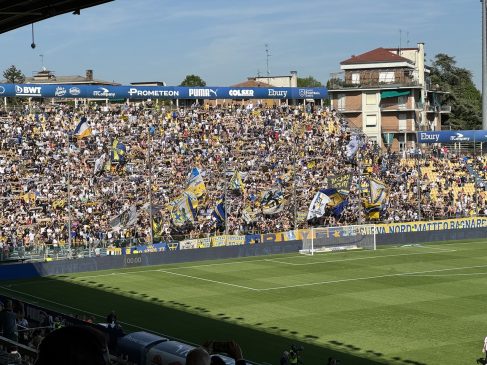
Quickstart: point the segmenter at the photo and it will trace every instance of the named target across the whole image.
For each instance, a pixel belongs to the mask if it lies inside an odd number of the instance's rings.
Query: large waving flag
[[[103,172],[106,160],[106,155],[104,152],[99,158],[95,160],[94,173],[94,175],[96,175],[101,172]]]
[[[202,177],[200,172],[198,168],[194,167],[191,171],[188,177],[187,182],[187,187],[186,191],[189,191],[195,194],[198,198],[202,196],[206,191],[206,188]]]
[[[214,210],[211,215],[212,219],[214,219],[218,226],[219,225],[224,225],[226,216],[224,197],[221,197],[217,202],[217,204],[214,209]]]
[[[193,208],[194,209],[198,208],[199,205],[198,198],[192,191],[190,191],[187,190],[182,193],[183,196],[187,197],[189,201],[190,201]]]
[[[348,196],[346,195],[340,194],[338,190],[336,189],[325,189],[320,191],[329,197],[330,201],[329,200],[328,205],[331,209],[332,215],[336,216],[340,216],[348,204]]]
[[[350,173],[343,173],[345,174],[329,176],[327,178],[328,189],[329,188],[337,189],[341,194],[345,194],[345,195],[349,193],[352,180],[352,174]]]
[[[177,198],[171,203],[172,207],[171,214],[171,220],[173,225],[177,226],[181,226],[187,223],[194,223],[195,219],[195,212],[190,199],[184,194]]]
[[[369,184],[370,202],[374,204],[377,203],[382,203],[386,196],[387,189],[385,184],[378,180],[374,179],[370,178],[372,179],[369,179]]]
[[[368,199],[364,199],[363,204],[365,209],[365,213],[368,215],[369,219],[380,219],[381,205],[380,203],[371,203],[366,200]]]
[[[358,136],[355,134],[354,133],[351,137],[349,142],[346,147],[346,156],[348,160],[352,160],[359,148],[360,144],[360,142]]]
[[[122,142],[119,142],[118,138],[115,138],[112,144],[111,157],[111,161],[114,162],[124,163],[125,161],[126,147]]]
[[[260,203],[261,203],[262,211],[264,215],[270,215],[278,213],[282,211],[284,207],[284,196],[282,190],[272,189],[266,192],[262,195]]]
[[[257,212],[253,210],[252,209],[251,207],[247,207],[243,209],[242,214],[242,219],[243,219],[245,223],[249,224],[257,221]]]
[[[86,117],[81,117],[80,121],[74,131],[74,135],[79,139],[87,137],[91,135],[92,133],[92,129],[89,123],[88,122]]]
[[[236,170],[231,178],[229,186],[230,190],[235,191],[244,192],[245,189],[240,172]]]
[[[310,219],[322,217],[325,213],[326,208],[327,204],[332,200],[327,195],[320,190],[320,191],[316,193],[311,203],[308,211],[307,220],[312,220]]]
[[[113,229],[117,229],[129,227],[133,225],[137,222],[138,214],[137,210],[134,204],[130,208],[123,212],[119,215],[114,218],[110,221],[110,225]]]

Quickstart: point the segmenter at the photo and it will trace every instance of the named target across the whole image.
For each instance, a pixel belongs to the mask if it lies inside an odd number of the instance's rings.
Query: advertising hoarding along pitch
[[[453,131],[423,131],[417,132],[417,139],[418,143],[459,143],[487,142],[487,131],[483,130],[455,130]]]
[[[46,84],[0,84],[0,97],[29,97],[52,98],[79,98],[102,99],[214,99],[322,99],[327,97],[327,88],[285,88],[281,87],[269,88],[214,87],[144,86],[115,86],[91,85]]]

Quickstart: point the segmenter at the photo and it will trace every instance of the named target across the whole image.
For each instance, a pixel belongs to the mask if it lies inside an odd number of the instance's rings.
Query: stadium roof
[[[29,0],[0,0],[0,34],[23,26],[59,15],[71,12],[79,14],[80,10],[112,1],[112,0]]]

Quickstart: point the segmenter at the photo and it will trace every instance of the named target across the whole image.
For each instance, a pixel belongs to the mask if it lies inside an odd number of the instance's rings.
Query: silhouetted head
[[[93,365],[110,365],[109,356],[105,335],[101,332],[91,327],[73,326],[68,326],[56,330],[48,334],[42,341],[39,346],[37,359],[34,365],[84,365],[88,364]]]

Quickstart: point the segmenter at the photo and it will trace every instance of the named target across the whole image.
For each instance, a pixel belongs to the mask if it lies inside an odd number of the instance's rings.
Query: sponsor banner
[[[417,132],[417,139],[418,143],[458,143],[456,142],[464,143],[483,142],[487,142],[487,131],[481,130],[458,130],[454,131],[425,131]]]
[[[82,98],[105,99],[219,99],[323,99],[327,97],[327,88],[284,88],[280,87],[270,88],[213,87],[138,86],[81,85],[59,84],[0,84],[0,97],[33,97],[56,98]]]
[[[470,218],[463,218],[446,220],[432,221],[424,221],[404,223],[378,224],[376,227],[378,234],[389,234],[409,232],[421,232],[436,231],[458,229],[462,229],[487,228],[487,217],[472,217]]]

